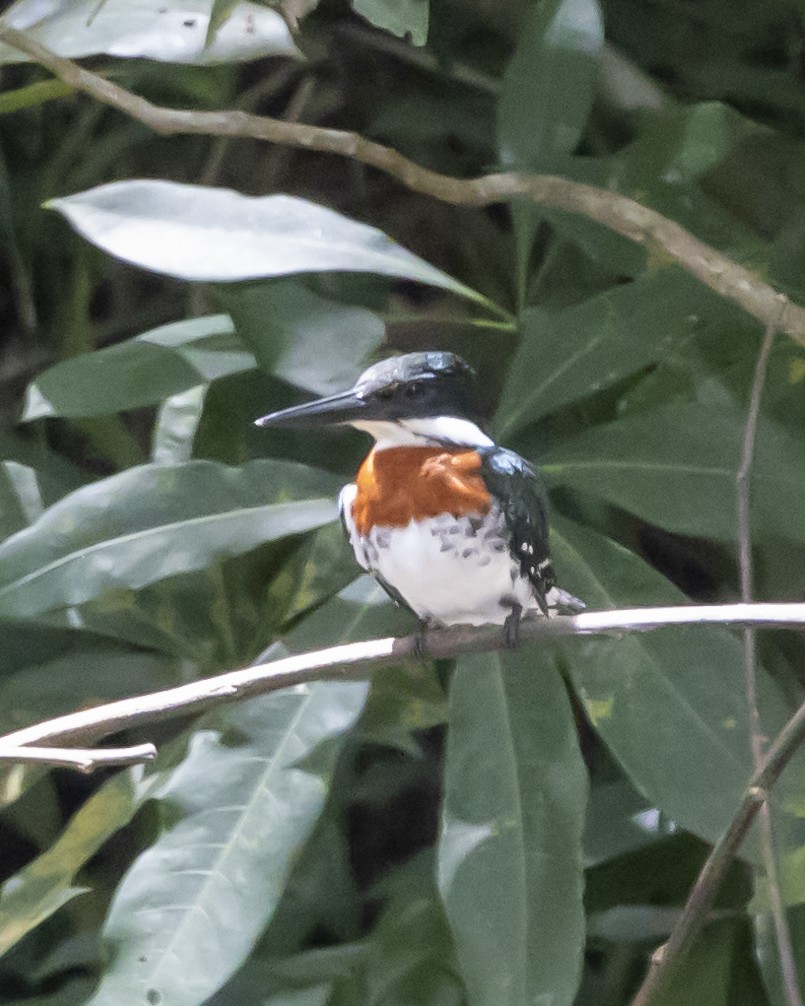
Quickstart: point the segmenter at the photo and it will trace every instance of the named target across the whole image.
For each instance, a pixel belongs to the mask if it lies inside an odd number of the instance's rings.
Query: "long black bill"
[[[294,428],[348,423],[361,418],[367,408],[367,403],[353,391],[351,390],[278,411],[255,420],[255,425],[259,427],[273,426]]]

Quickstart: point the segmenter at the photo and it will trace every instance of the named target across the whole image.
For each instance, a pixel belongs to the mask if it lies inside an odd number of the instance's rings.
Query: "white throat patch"
[[[390,421],[353,421],[351,425],[370,434],[376,441],[376,451],[394,447],[436,445],[443,443],[467,447],[486,447],[493,446],[493,441],[474,423],[466,419],[442,416],[436,417],[403,419],[396,422]]]

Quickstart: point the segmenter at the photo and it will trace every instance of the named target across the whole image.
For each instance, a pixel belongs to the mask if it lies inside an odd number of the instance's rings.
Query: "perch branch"
[[[675,222],[621,194],[555,176],[511,173],[492,174],[472,179],[461,179],[433,172],[402,156],[399,152],[354,133],[255,115],[240,110],[200,111],[163,108],[49,50],[34,39],[0,21],[0,39],[30,56],[73,89],[119,110],[161,134],[191,134],[225,137],[243,137],[344,156],[382,171],[414,191],[454,205],[479,207],[523,197],[547,208],[581,214],[632,241],[669,258],[720,295],[736,303],[764,325],[771,324],[805,346],[805,308],[789,300],[749,270],[696,238]]]
[[[10,747],[93,742],[124,729],[168,718],[200,712],[224,700],[233,700],[320,680],[365,678],[371,668],[417,657],[421,652],[433,658],[454,657],[464,653],[497,650],[503,647],[503,634],[498,626],[457,626],[427,631],[423,639],[419,634],[342,645],[229,672],[196,682],[83,710],[18,730],[0,738],[0,752]],[[640,632],[672,626],[725,625],[805,629],[805,602],[781,604],[742,604],[639,608],[584,613],[570,617],[523,620],[520,633],[522,642],[601,634]]]

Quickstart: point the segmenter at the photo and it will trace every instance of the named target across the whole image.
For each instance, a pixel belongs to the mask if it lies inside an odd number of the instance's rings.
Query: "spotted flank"
[[[357,562],[376,577],[400,601],[407,605],[423,620],[436,625],[469,624],[502,624],[517,605],[525,612],[556,614],[578,611],[582,606],[570,595],[551,584],[544,595],[544,606],[539,602],[531,579],[522,572],[521,563],[512,553],[508,544],[506,519],[500,507],[494,503],[487,514],[471,514],[455,517],[446,513],[422,520],[411,520],[401,528],[376,525],[366,534],[359,534],[352,515],[357,487],[349,484],[342,492],[340,502],[342,515]],[[542,558],[543,571],[550,569],[549,560]]]

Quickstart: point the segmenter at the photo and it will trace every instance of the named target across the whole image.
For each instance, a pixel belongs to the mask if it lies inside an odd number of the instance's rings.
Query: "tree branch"
[[[122,766],[154,761],[157,752],[154,744],[146,743],[127,747],[95,749],[20,746],[16,747],[2,743],[0,747],[0,762],[27,763],[43,764],[52,766],[73,768],[85,773],[90,773],[101,767]]]
[[[739,563],[742,601],[750,603],[753,593],[753,575],[751,527],[751,476],[754,462],[757,430],[768,362],[776,333],[776,326],[771,321],[766,329],[756,363],[742,443],[741,459],[736,476],[736,487]],[[784,900],[781,891],[774,841],[774,828],[770,802],[765,798],[759,808],[759,823],[762,857],[768,885],[770,906],[777,947],[783,991],[788,1006],[802,1006],[796,963]],[[745,685],[753,762],[756,772],[763,765],[765,738],[761,721],[757,692],[757,640],[754,628],[746,627],[744,631]]]
[[[698,877],[680,917],[669,939],[653,956],[649,970],[630,1006],[650,1006],[654,1003],[674,964],[681,959],[705,921],[727,869],[734,858],[771,789],[797,749],[805,739],[805,703],[802,704],[770,746],[760,767],[753,775],[746,789],[739,809],[723,835],[713,848]]]
[[[805,308],[789,300],[750,271],[695,237],[675,222],[621,194],[555,176],[508,173],[464,179],[443,175],[418,165],[392,149],[369,140],[359,134],[259,116],[236,110],[210,112],[162,108],[50,51],[28,35],[0,22],[0,39],[32,57],[69,86],[123,112],[161,134],[187,134],[249,138],[344,156],[382,171],[414,191],[454,205],[483,206],[524,197],[544,207],[583,215],[636,243],[671,259],[720,295],[736,303],[766,326],[773,321],[778,329],[805,346]]]
[[[93,742],[124,729],[173,717],[201,712],[225,700],[239,699],[319,680],[363,678],[371,668],[425,655],[434,658],[450,658],[464,653],[497,650],[503,648],[503,634],[499,626],[455,626],[402,637],[347,644],[233,671],[196,682],[83,710],[18,730],[0,738],[0,751],[25,745],[68,744],[72,742]],[[523,642],[588,635],[648,631],[670,626],[739,625],[805,629],[805,603],[747,604],[642,608],[583,613],[575,616],[524,620],[519,634]]]

